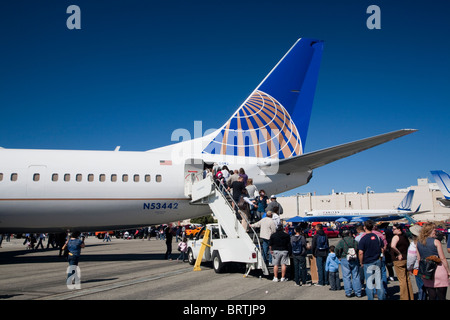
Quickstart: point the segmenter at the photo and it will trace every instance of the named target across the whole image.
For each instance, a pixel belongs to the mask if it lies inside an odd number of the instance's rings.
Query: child
[[[185,262],[186,253],[188,248],[187,245],[187,238],[185,237],[184,236],[182,240],[178,245],[178,251],[180,251],[180,254],[178,258],[177,259],[178,262],[181,257],[182,257],[182,261]]]
[[[340,262],[335,253],[335,246],[330,246],[330,253],[328,254],[325,266],[325,270],[328,272],[330,285],[330,290],[334,291],[339,290],[341,290],[339,274],[339,266]]]

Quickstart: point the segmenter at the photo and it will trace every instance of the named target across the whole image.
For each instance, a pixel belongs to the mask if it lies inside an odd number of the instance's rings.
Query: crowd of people
[[[309,244],[305,230],[298,224],[292,231],[279,219],[284,210],[274,194],[269,198],[264,190],[258,190],[242,168],[232,171],[225,167],[214,166],[212,170],[206,169],[203,176],[211,175],[221,190],[231,195],[237,218],[241,221],[245,228],[249,227],[259,230],[263,257],[266,266],[273,266],[273,282],[288,282],[288,264],[296,286],[329,286],[330,291],[341,291],[341,275],[345,297],[361,297],[365,294],[370,301],[376,298],[380,300],[389,299],[392,291],[388,290],[388,282],[394,280],[395,274],[399,284],[400,300],[445,300],[450,277],[450,271],[440,239],[436,239],[436,225],[428,222],[422,226],[414,225],[407,229],[399,224],[395,224],[383,233],[378,230],[375,223],[369,220],[356,227],[356,233],[347,229],[343,231],[336,245],[331,245],[321,223],[315,225],[315,232]],[[166,242],[165,260],[172,260],[172,243],[175,236],[179,254],[177,261],[186,261],[188,248],[185,226],[162,225],[142,228],[134,231],[134,236],[149,240],[153,237]],[[65,233],[49,235],[47,247],[60,248],[59,254],[67,258],[70,266],[78,265],[79,256],[84,245],[84,237],[78,231],[69,236]],[[26,234],[23,244],[30,250],[44,249],[45,234]],[[317,281],[309,281],[308,271],[313,272],[317,271]],[[414,295],[411,280],[415,281],[418,292]],[[133,236],[129,231],[123,234],[124,239]],[[107,232],[104,241],[111,241]],[[449,240],[446,249],[450,253]],[[306,266],[310,257],[310,269]]]
[[[315,232],[310,247],[300,226],[295,227],[295,234],[289,236],[284,227],[276,227],[269,212],[267,217],[251,226],[261,227],[261,238],[266,241],[268,250],[264,250],[264,258],[268,254],[266,262],[274,267],[273,281],[287,281],[286,274],[286,268],[290,256],[293,269],[295,285],[299,286],[312,285],[308,282],[306,260],[309,253],[314,257],[311,261],[315,264],[317,272],[317,282],[313,284],[320,287],[329,285],[329,290],[336,291],[341,290],[341,275],[345,297],[364,297],[364,292],[369,300],[378,299],[383,300],[392,298],[392,290],[388,290],[388,280],[392,281],[395,273],[398,280],[400,300],[445,300],[449,284],[450,272],[441,241],[436,238],[436,224],[428,223],[422,226],[414,225],[408,229],[399,224],[395,224],[384,233],[378,231],[374,222],[369,220],[358,226],[354,236],[349,230],[345,230],[336,245],[330,245],[321,223],[315,225]],[[429,276],[424,267],[425,261],[432,259],[438,263],[433,275]],[[415,281],[418,291],[415,297],[411,281]],[[281,268],[281,280],[278,276],[279,264]],[[446,249],[450,253],[449,242]]]
[[[230,171],[227,166],[221,168],[215,164],[211,171],[206,170],[205,174],[212,174],[218,185],[224,190],[231,191],[234,203],[239,204],[235,214],[240,221],[243,213],[251,223],[250,227],[259,229],[264,262],[269,266],[273,266],[273,282],[287,282],[287,265],[292,265],[295,285],[299,286],[312,285],[307,280],[307,255],[311,252],[317,271],[317,286],[330,286],[329,290],[336,291],[341,290],[341,273],[345,297],[362,297],[364,293],[370,301],[376,297],[380,300],[389,299],[388,280],[393,281],[396,274],[399,283],[401,300],[414,300],[411,278],[415,279],[418,290],[416,299],[445,299],[450,275],[449,269],[440,240],[436,239],[435,231],[436,225],[430,222],[423,227],[415,225],[406,231],[400,224],[395,224],[384,233],[378,231],[374,222],[369,220],[358,226],[354,235],[348,230],[344,230],[341,238],[335,246],[330,246],[329,241],[320,223],[315,226],[315,232],[310,245],[306,240],[303,230],[297,225],[294,235],[289,235],[280,218],[284,208],[276,201],[276,196],[272,195],[269,199],[264,190],[259,190],[245,173],[244,169]],[[432,279],[425,279],[419,270],[429,256],[435,257],[439,264]],[[281,268],[281,277],[278,276]]]

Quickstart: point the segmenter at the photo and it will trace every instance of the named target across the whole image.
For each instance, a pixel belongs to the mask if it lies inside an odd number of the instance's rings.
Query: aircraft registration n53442
[[[189,185],[196,179],[202,179],[201,173],[207,165],[228,163],[233,168],[243,168],[259,188],[274,194],[287,191],[305,184],[311,179],[313,169],[416,131],[412,129],[404,129],[304,154],[304,149],[318,76],[324,41],[302,38],[297,41],[236,111],[218,130],[202,137],[143,152],[91,151],[0,149],[0,232],[47,232],[74,229],[86,230],[117,229],[164,223],[201,216],[210,212],[209,206],[190,205]]]

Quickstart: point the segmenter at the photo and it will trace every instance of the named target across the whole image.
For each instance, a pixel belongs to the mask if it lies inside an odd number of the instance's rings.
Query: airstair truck
[[[260,269],[265,275],[269,274],[267,267],[264,262],[262,255],[262,247],[255,231],[249,226],[249,222],[246,223],[250,232],[246,231],[241,223],[236,217],[232,199],[226,190],[217,185],[212,178],[207,176],[205,179],[195,181],[192,186],[192,205],[209,205],[218,223],[214,224],[209,224],[205,227],[210,230],[206,234],[210,235],[206,240],[198,238],[188,241],[188,258],[190,263],[194,265],[199,256],[203,244],[205,253],[201,256],[202,261],[212,261],[214,269],[217,273],[222,272],[226,264],[234,262],[247,264],[246,276],[251,270]],[[198,232],[201,237],[203,232]],[[242,219],[246,220],[245,215]],[[234,203],[235,208],[238,205]]]

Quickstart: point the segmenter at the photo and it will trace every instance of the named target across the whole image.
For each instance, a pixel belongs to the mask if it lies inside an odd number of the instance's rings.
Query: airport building
[[[420,206],[420,211],[427,211],[429,212],[413,215],[413,218],[418,221],[441,221],[450,220],[450,208],[442,207],[437,200],[437,198],[442,198],[443,194],[435,183],[431,183],[426,179],[418,179],[417,185],[402,189],[398,189],[397,192],[387,193],[376,193],[369,191],[369,186],[366,193],[337,193],[333,192],[329,195],[299,194],[293,196],[279,197],[276,200],[283,206],[284,212],[282,218],[286,220],[295,216],[305,216],[307,212],[314,210],[342,210],[375,209],[396,209],[409,190],[415,191],[411,208],[414,212]]]

